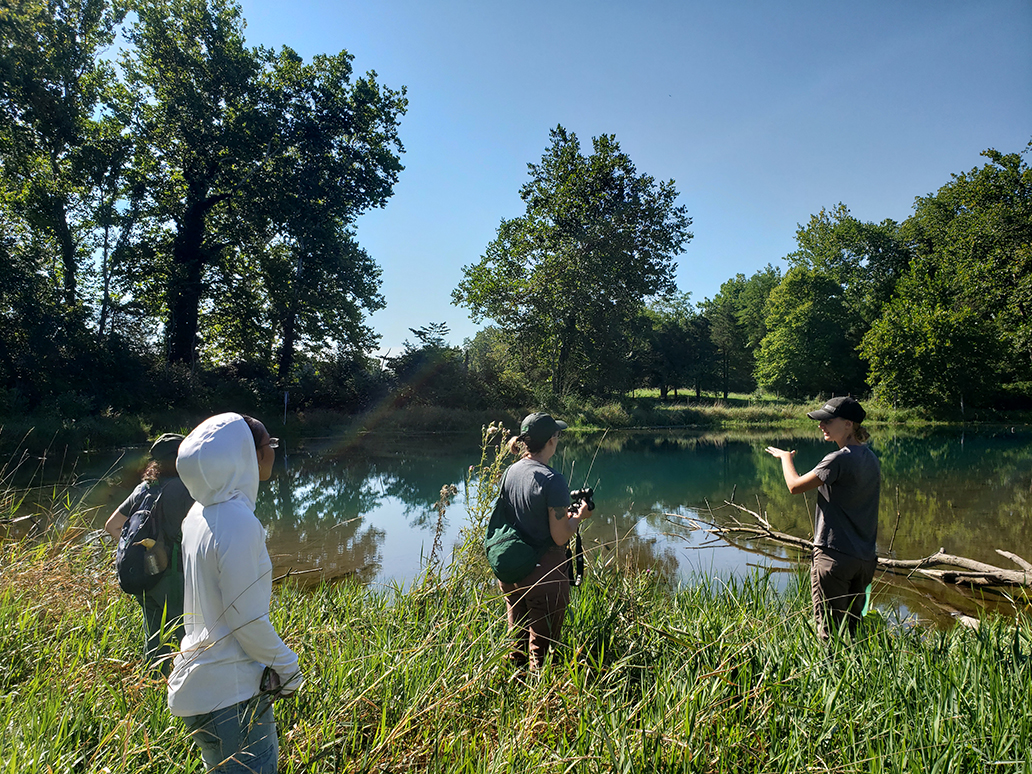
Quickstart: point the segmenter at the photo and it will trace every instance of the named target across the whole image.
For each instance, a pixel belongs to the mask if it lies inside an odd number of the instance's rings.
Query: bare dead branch
[[[1032,563],[1013,553],[997,549],[997,553],[1021,567],[1020,571],[1006,569],[958,555],[947,554],[941,547],[937,552],[922,558],[905,560],[879,557],[877,561],[880,569],[930,578],[944,584],[986,589],[997,587],[1032,587]],[[695,528],[705,523],[705,532],[737,545],[735,539],[754,540],[767,540],[808,552],[815,548],[812,541],[774,530],[766,517],[731,500],[726,500],[724,505],[749,515],[761,526],[746,525],[734,515],[730,516],[730,524],[718,524],[698,518],[669,513],[664,516],[691,522]]]

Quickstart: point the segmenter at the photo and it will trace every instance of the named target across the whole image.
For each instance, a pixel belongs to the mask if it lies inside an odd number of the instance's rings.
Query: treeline
[[[405,91],[380,85],[373,72],[356,77],[347,51],[303,61],[294,51],[246,47],[240,7],[228,0],[13,0],[0,15],[0,415],[49,411],[63,417],[234,402],[252,406],[278,402],[288,390],[292,406],[356,411],[382,400],[471,408],[543,406],[566,397],[610,400],[638,387],[730,393],[764,389],[794,399],[849,392],[946,414],[982,405],[1020,405],[1032,392],[1032,203],[1032,174],[1020,155],[986,151],[986,165],[955,176],[935,194],[917,198],[913,215],[904,222],[863,223],[841,204],[801,225],[785,271],[770,265],[748,278],[739,274],[698,305],[674,284],[675,261],[693,237],[673,183],[639,173],[612,135],[595,137],[589,152],[560,125],[520,193],[527,211],[503,222],[478,262],[468,265],[452,299],[488,326],[460,347],[447,344],[447,326],[418,320],[402,350],[379,359],[370,356],[378,341],[366,318],[383,305],[379,266],[358,244],[354,225],[360,213],[386,204],[402,169],[399,125],[407,107]]]
[[[715,296],[696,304],[672,287],[673,251],[691,237],[682,213],[668,201],[642,208],[630,219],[625,201],[642,202],[642,196],[626,192],[634,173],[629,165],[620,176],[609,173],[611,159],[621,156],[613,138],[604,138],[587,158],[560,126],[540,166],[531,166],[532,181],[522,191],[527,214],[503,225],[480,263],[470,266],[454,297],[479,316],[502,324],[482,331],[468,347],[472,359],[511,384],[545,385],[550,373],[552,393],[567,391],[595,396],[620,394],[637,387],[657,387],[663,397],[680,387],[724,393],[763,390],[797,400],[840,394],[871,395],[896,408],[922,407],[935,416],[963,416],[967,407],[1028,408],[1032,403],[1032,172],[1021,155],[985,150],[985,165],[954,176],[934,194],[916,197],[913,215],[904,221],[860,222],[842,204],[814,215],[796,231],[797,249],[786,257],[787,271],[770,265],[748,278],[741,274],[725,282]],[[640,294],[617,313],[617,300],[632,286]],[[644,187],[658,195],[671,192],[646,177]]]

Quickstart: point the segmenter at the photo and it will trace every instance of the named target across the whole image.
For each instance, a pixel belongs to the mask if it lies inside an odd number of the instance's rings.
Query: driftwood
[[[944,584],[983,589],[998,587],[1032,587],[1032,563],[1013,553],[997,549],[997,553],[1017,565],[1019,570],[1006,569],[967,558],[946,553],[941,549],[925,558],[903,560],[878,557],[878,568],[894,573],[928,578]],[[726,540],[736,537],[746,540],[767,540],[805,552],[811,552],[814,546],[812,541],[774,530],[767,519],[760,514],[730,500],[725,505],[752,516],[759,526],[742,523],[732,515],[730,524],[719,525],[711,522],[678,514],[663,514],[668,517],[687,521],[708,533]]]

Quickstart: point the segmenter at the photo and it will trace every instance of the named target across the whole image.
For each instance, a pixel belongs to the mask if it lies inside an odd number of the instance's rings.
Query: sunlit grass
[[[309,682],[298,698],[278,704],[283,771],[635,771],[1029,771],[1025,758],[1032,739],[1032,719],[1021,709],[1032,688],[1024,637],[1002,623],[946,633],[870,627],[856,647],[824,650],[808,622],[805,583],[780,594],[759,577],[737,582],[706,580],[675,590],[651,574],[630,574],[596,565],[570,606],[564,645],[541,675],[517,673],[508,664],[504,605],[495,589],[468,576],[424,584],[408,592],[336,583],[306,591],[288,586],[276,594],[274,623],[301,656]],[[135,603],[115,588],[102,558],[80,545],[61,550],[6,547],[0,595],[0,724],[0,772],[89,771],[197,771],[200,760],[165,706],[164,684],[142,678],[137,656],[140,641]]]
[[[876,616],[853,647],[824,647],[812,628],[806,579],[801,575],[781,593],[762,574],[738,581],[699,577],[679,587],[654,574],[623,567],[603,548],[590,557],[585,584],[574,591],[561,646],[540,674],[518,672],[509,663],[503,601],[479,556],[479,536],[505,457],[488,444],[467,485],[467,499],[474,504],[463,542],[452,560],[405,590],[340,582],[307,589],[288,584],[274,591],[273,623],[300,656],[308,685],[293,699],[278,703],[282,772],[758,772],[853,771],[932,772],[1031,771],[1032,716],[1023,709],[1032,688],[1025,619],[989,621],[978,631],[886,627]],[[114,583],[109,547],[98,543],[52,540],[41,544],[7,543],[0,548],[0,773],[201,771],[200,758],[165,705],[165,685],[142,676],[139,609]]]

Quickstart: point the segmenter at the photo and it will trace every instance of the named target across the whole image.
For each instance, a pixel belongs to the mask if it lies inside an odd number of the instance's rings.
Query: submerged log
[[[941,547],[936,553],[918,559],[904,560],[878,557],[878,567],[893,573],[925,577],[949,585],[956,585],[982,589],[997,587],[1032,587],[1032,563],[1013,553],[997,548],[997,553],[1017,565],[1021,570],[1006,569],[965,557],[945,553]],[[811,553],[814,547],[813,541],[774,530],[765,516],[729,499],[725,505],[751,516],[760,525],[744,524],[732,515],[731,524],[720,525],[700,519],[669,513],[665,516],[691,522],[708,533],[727,540],[735,536],[745,540],[766,540]]]

